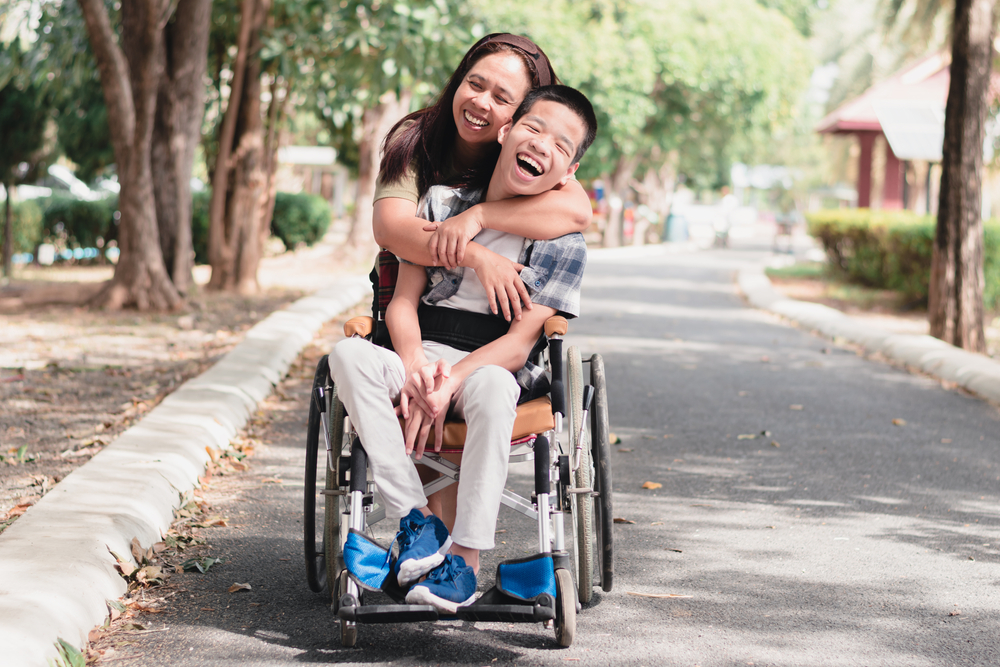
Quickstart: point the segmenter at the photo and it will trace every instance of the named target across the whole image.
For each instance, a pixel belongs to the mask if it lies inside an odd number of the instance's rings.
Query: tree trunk
[[[362,137],[359,147],[359,168],[355,212],[348,238],[348,245],[353,252],[359,255],[373,255],[377,249],[372,228],[373,205],[375,185],[381,162],[380,146],[385,136],[395,123],[407,113],[412,95],[409,91],[405,91],[400,99],[392,92],[383,95],[376,106],[364,111]]]
[[[213,188],[210,215],[209,255],[212,272],[209,288],[219,290],[235,290],[246,295],[258,291],[256,274],[262,252],[262,206],[266,184],[263,126],[260,115],[261,63],[258,54],[261,48],[260,36],[270,8],[271,0],[244,0],[242,5],[240,31],[231,90],[220,134],[219,150],[212,179]]]
[[[121,185],[119,206],[121,214],[118,235],[120,254],[113,279],[89,302],[93,305],[113,309],[133,306],[142,310],[151,309],[165,310],[177,308],[183,301],[167,274],[160,246],[156,220],[150,156],[153,122],[160,71],[159,51],[171,4],[169,0],[132,0],[121,5],[121,49],[111,25],[103,0],[78,0],[86,23],[89,40],[97,62],[108,113],[109,127]]]
[[[201,125],[204,112],[204,77],[207,67],[207,48],[211,24],[211,0],[179,0],[173,20],[167,24],[160,54],[163,70],[158,91],[152,150],[153,171],[157,174],[154,185],[159,236],[165,264],[178,291],[187,294],[192,285],[193,253],[191,230],[192,205],[190,184],[196,148],[201,137]]]
[[[983,297],[983,228],[981,219],[983,150],[994,33],[995,0],[957,0],[953,26],[949,93],[947,102],[937,229],[932,259],[929,301],[930,330],[932,335],[957,346],[976,352],[985,352]]]

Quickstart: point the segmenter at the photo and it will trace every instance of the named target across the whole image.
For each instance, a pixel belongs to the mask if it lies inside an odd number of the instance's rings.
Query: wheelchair
[[[597,353],[585,360],[577,347],[571,345],[563,356],[563,337],[569,328],[564,317],[551,317],[547,322],[534,361],[545,368],[550,380],[550,394],[518,405],[511,445],[510,462],[534,461],[534,491],[528,499],[505,488],[501,504],[537,522],[538,554],[498,564],[496,584],[470,605],[459,608],[454,616],[444,615],[433,606],[405,604],[405,593],[390,574],[381,581],[364,580],[346,568],[344,545],[352,535],[365,534],[386,515],[367,467],[367,458],[330,376],[327,356],[316,367],[308,420],[304,489],[304,545],[307,582],[312,591],[329,595],[343,647],[354,647],[362,624],[451,620],[541,624],[554,631],[559,646],[571,646],[576,632],[576,613],[591,600],[596,586],[609,593],[613,583],[612,482],[606,386],[603,361]],[[442,452],[435,454],[429,444],[420,462],[441,475],[423,486],[428,495],[457,482],[460,467],[447,457],[461,452],[465,436],[465,423],[445,423]],[[345,323],[345,336],[371,337],[372,317],[356,317]],[[569,520],[572,534],[568,545],[564,534]]]

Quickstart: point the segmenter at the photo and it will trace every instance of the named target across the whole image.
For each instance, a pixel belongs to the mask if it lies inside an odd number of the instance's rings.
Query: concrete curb
[[[985,356],[967,352],[927,335],[894,334],[854,319],[837,310],[818,304],[802,302],[786,298],[775,290],[761,268],[739,270],[737,283],[753,306],[778,314],[831,338],[841,338],[940,379],[955,383],[991,401],[1000,402],[1000,362]]]
[[[0,644],[4,665],[44,666],[57,655],[54,644],[60,637],[76,647],[86,644],[88,631],[104,622],[108,613],[106,601],[125,594],[127,585],[114,568],[110,549],[128,558],[133,536],[145,547],[157,541],[169,526],[181,495],[195,487],[208,459],[205,447],[225,448],[323,324],[372,293],[366,276],[352,275],[339,279],[337,283],[270,315],[247,332],[244,340],[207,372],[180,387],[87,463],[70,474],[0,536]]]

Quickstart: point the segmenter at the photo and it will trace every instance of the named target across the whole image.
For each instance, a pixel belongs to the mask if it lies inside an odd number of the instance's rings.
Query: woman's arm
[[[577,180],[569,180],[564,187],[536,195],[481,203],[439,224],[429,242],[429,252],[432,265],[464,265],[467,246],[470,240],[484,228],[494,229],[537,240],[550,240],[570,233],[585,231],[592,221],[592,209],[589,197]]]
[[[430,256],[427,243],[432,233],[423,229],[427,221],[416,216],[416,204],[402,198],[386,197],[375,202],[373,216],[373,229],[376,240],[380,246],[409,261],[422,266],[442,266]],[[507,320],[520,319],[522,307],[531,308],[530,296],[518,274],[522,266],[473,242],[469,242],[465,248],[462,264],[444,265],[450,268],[461,266],[473,268],[486,290],[493,314],[502,312]]]

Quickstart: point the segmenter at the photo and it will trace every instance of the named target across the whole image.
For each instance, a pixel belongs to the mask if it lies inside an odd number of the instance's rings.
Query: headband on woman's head
[[[521,51],[534,61],[536,72],[538,76],[540,86],[547,86],[553,83],[551,65],[538,46],[530,40],[524,37],[507,33],[499,33],[485,37],[482,43],[498,42],[510,45]],[[545,67],[540,64],[544,59]]]

